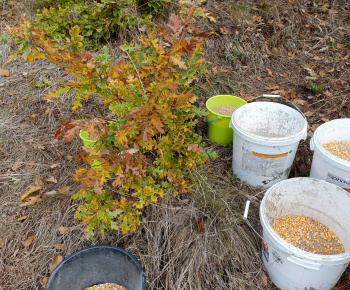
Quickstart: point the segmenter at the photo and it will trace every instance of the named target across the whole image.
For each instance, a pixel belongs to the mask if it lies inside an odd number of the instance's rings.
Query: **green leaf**
[[[3,32],[0,36],[0,41],[4,44],[6,45],[11,37],[9,33],[5,32]]]

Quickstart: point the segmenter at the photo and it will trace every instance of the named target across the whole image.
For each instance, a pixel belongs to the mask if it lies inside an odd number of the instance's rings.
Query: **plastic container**
[[[146,285],[145,274],[141,266],[134,256],[123,249],[114,246],[104,245],[95,246],[84,248],[72,254],[63,260],[54,270],[50,276],[46,285],[45,290],[60,290],[67,289],[82,290],[97,284],[114,283],[125,287],[129,290],[144,290]]]
[[[293,163],[298,146],[301,139],[305,140],[307,136],[307,122],[303,115],[293,108],[286,105],[274,102],[254,102],[245,105],[237,109],[233,114],[231,119],[230,126],[234,130],[233,143],[233,153],[232,164],[233,172],[242,180],[254,186],[261,186],[268,187],[282,180],[288,178],[291,167]]]
[[[216,113],[211,110],[217,106],[226,105],[231,105],[237,107],[239,107],[247,103],[246,101],[238,97],[230,95],[218,95],[212,97],[208,99],[206,103],[206,107],[209,113],[204,120],[207,124],[207,136],[210,141],[223,145],[226,145],[232,143],[233,137],[233,132],[229,125],[231,116],[227,116]]]
[[[321,179],[337,185],[350,192],[350,162],[340,158],[332,154],[323,147],[322,145],[333,142],[341,141],[350,142],[350,118],[345,118],[343,119],[336,119],[323,124],[316,129],[310,141],[310,148],[314,151],[310,174],[310,177]]]
[[[82,130],[80,130],[79,136],[83,142],[84,146],[92,148],[94,145],[94,144],[98,141],[89,139],[89,135],[88,131]],[[96,168],[102,168],[101,163],[101,162],[95,159],[94,158],[92,165],[91,163],[91,167]]]
[[[268,189],[260,205],[260,219],[263,231],[263,239],[261,257],[272,282],[278,287],[282,289],[298,289],[303,290],[307,289],[328,290],[332,288],[337,282],[348,265],[350,260],[350,195],[340,187],[322,180],[310,178],[294,178],[282,181]],[[334,255],[322,255],[310,253],[297,248],[283,240],[271,227],[271,223],[277,219],[287,215],[303,215],[315,219],[326,226],[336,234],[344,246],[345,253]]]

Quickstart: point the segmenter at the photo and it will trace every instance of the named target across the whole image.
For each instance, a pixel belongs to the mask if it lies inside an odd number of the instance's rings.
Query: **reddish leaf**
[[[198,221],[198,225],[200,232],[204,232],[204,227],[202,222],[199,218]]]
[[[176,33],[180,32],[182,28],[181,21],[177,15],[172,13],[173,14],[171,14],[169,19],[172,21],[166,25],[169,27],[174,33]]]

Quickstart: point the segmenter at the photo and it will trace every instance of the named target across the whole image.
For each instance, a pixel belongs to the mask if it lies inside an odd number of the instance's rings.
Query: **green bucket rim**
[[[226,115],[222,115],[218,113],[214,112],[208,107],[208,103],[209,101],[219,97],[231,97],[237,100],[241,100],[242,102],[242,103],[239,107],[243,105],[247,104],[247,101],[239,97],[232,95],[217,95],[210,97],[206,102],[206,107],[207,109],[211,114],[219,116],[225,118],[230,118],[233,116]]]

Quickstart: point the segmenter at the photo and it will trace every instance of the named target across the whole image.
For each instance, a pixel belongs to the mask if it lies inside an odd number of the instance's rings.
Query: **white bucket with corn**
[[[310,174],[310,177],[325,180],[328,182],[335,184],[350,192],[350,118],[345,118],[341,119],[336,119],[323,124],[316,129],[310,141],[310,148],[314,151]]]
[[[350,194],[340,187],[322,180],[311,178],[293,178],[279,182],[267,190],[260,206],[260,218],[263,230],[261,258],[272,281],[276,286],[282,289],[298,289],[303,290],[307,289],[328,290],[335,286],[350,261]],[[300,216],[310,218],[324,226],[321,231],[313,224],[308,224],[295,221],[290,225],[285,221],[282,230],[274,229],[273,224],[281,218],[286,217]],[[292,233],[290,239],[279,236],[291,226],[297,229],[297,233]],[[294,245],[298,239],[298,232],[305,237],[304,241],[299,236],[299,241],[303,241],[305,246],[309,246],[309,250],[304,250]],[[244,216],[247,221],[249,203],[248,201]],[[312,241],[306,245],[307,238],[311,237]],[[337,238],[338,245],[333,239]],[[318,251],[312,249],[319,247]]]

